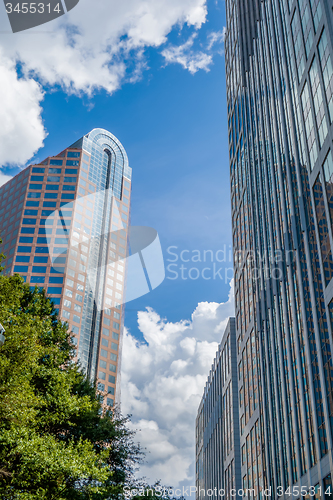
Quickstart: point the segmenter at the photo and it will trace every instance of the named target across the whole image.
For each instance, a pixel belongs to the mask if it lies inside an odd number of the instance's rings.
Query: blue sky
[[[59,87],[46,92],[42,105],[42,116],[48,135],[44,141],[44,145],[28,163],[36,162],[50,155],[54,155],[95,127],[105,128],[113,133],[125,146],[133,172],[132,225],[150,225],[158,231],[165,257],[170,258],[166,248],[173,246],[179,247],[172,250],[179,254],[183,250],[218,250],[231,244],[229,178],[224,59],[222,54],[223,44],[218,44],[209,73],[201,70],[193,75],[178,64],[170,64],[166,66],[159,49],[147,48],[145,55],[148,69],[144,70],[140,82],[126,83],[111,95],[104,90],[98,91],[91,97],[70,95]],[[165,282],[148,296],[132,302],[127,306],[126,324],[135,334],[136,320],[136,311],[150,305],[174,322],[189,316],[199,301],[221,301],[227,294],[230,287],[218,278],[214,280],[170,280],[176,276],[167,271]],[[225,23],[224,5],[209,2],[208,20],[198,33],[195,45],[198,50],[207,43],[207,35],[212,31],[221,31]],[[180,45],[185,42],[194,30],[186,26],[181,30],[177,27],[173,29],[168,37],[169,42]],[[17,169],[8,167],[2,170],[7,174],[15,173]],[[226,266],[222,262],[218,268]]]
[[[94,63],[105,54],[97,45],[98,29],[87,31],[87,42],[78,42],[87,52],[87,65],[82,61],[76,70],[64,69],[58,56],[49,49],[51,61],[49,68],[38,42],[44,36],[46,47],[49,38],[60,53],[73,48],[59,33],[64,31],[64,25],[51,23],[49,35],[18,34],[15,40],[8,34],[0,34],[0,59],[19,94],[12,102],[27,98],[20,106],[32,120],[30,130],[13,113],[13,105],[3,119],[12,120],[17,145],[22,139],[22,151],[19,168],[56,154],[92,129],[98,127],[107,129],[119,139],[126,149],[133,172],[131,219],[132,225],[149,225],[158,231],[167,267],[171,263],[168,248],[179,255],[184,250],[187,258],[195,250],[200,251],[203,260],[203,251],[230,250],[231,238],[227,120],[223,44],[221,37],[210,47],[214,34],[221,33],[225,24],[224,1],[184,0],[183,11],[176,12],[159,34],[158,27],[137,36],[141,20],[128,29],[126,23],[127,34],[115,32],[113,39],[119,49],[112,64],[119,65],[104,78],[98,79],[106,67],[104,63]],[[197,318],[208,318],[207,328],[218,333],[211,339],[210,350],[200,375],[202,385],[222,333],[220,326],[225,319],[217,304],[227,303],[230,286],[231,270],[225,277],[225,268],[232,268],[232,262],[220,262],[214,257],[214,263],[183,263],[184,267],[209,268],[205,276],[212,276],[214,265],[221,273],[214,279],[188,279],[188,270],[183,272],[187,279],[168,279],[175,276],[166,268],[166,280],[151,293],[127,304],[125,324],[134,339],[147,340],[152,325],[166,331],[165,325],[173,325],[173,329],[183,333],[184,322],[190,321],[192,332],[206,327]],[[156,480],[167,467],[161,458],[151,459],[146,473]],[[2,175],[14,175],[19,170],[9,150],[3,161]],[[161,12],[154,12],[155,18],[163,20],[173,8],[170,3],[160,0]],[[187,470],[179,484],[187,484],[193,476],[193,462]],[[146,421],[141,414],[135,415],[136,408],[127,403],[136,422]],[[87,14],[82,7],[76,16],[83,27]],[[128,369],[124,376],[132,388],[136,383]],[[164,438],[168,439],[168,429],[156,417],[156,425],[164,428]],[[76,17],[71,17],[68,30],[73,29]],[[122,40],[134,49],[122,50]],[[157,317],[144,312],[147,307],[156,312]],[[131,0],[135,8],[140,8],[140,0]],[[90,43],[95,59],[89,60]],[[138,310],[143,312],[142,321],[138,323]],[[229,314],[233,306],[230,298],[227,309]],[[144,394],[145,383],[136,389]],[[133,343],[127,347],[134,352],[136,348]],[[8,48],[12,39],[14,47],[12,52]],[[68,61],[75,61],[70,53]],[[6,144],[7,137],[0,138]],[[129,400],[129,392],[123,399]],[[120,18],[127,13],[119,12]]]

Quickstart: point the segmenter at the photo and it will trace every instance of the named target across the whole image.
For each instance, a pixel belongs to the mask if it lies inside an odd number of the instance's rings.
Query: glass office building
[[[39,164],[29,166],[0,188],[0,235],[3,241],[0,250],[7,256],[5,274],[19,273],[30,285],[44,287],[58,309],[62,319],[68,322],[73,333],[79,361],[89,377],[98,381],[98,387],[105,395],[105,403],[112,407],[118,390],[123,322],[123,311],[128,229],[130,210],[131,172],[125,150],[118,140],[110,133],[101,129],[95,129],[56,156],[48,158]]]
[[[230,318],[224,333],[206,384],[204,392],[198,411],[196,422],[196,497],[200,500],[208,500],[216,497],[227,500],[242,498],[237,493],[241,488],[240,447],[239,436],[238,391],[235,318]],[[252,446],[257,446],[253,440]]]
[[[234,256],[237,347],[239,379],[239,401],[242,486],[255,489],[257,498],[262,496],[262,488],[272,488],[272,498],[294,486],[294,499],[307,493],[319,498],[332,498],[328,495],[333,469],[333,365],[332,361],[333,305],[333,231],[333,16],[331,0],[226,0],[227,31],[225,44]],[[257,445],[254,453],[251,445],[253,437]]]

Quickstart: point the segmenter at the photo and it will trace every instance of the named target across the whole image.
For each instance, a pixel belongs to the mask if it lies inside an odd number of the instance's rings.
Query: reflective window
[[[318,45],[319,58],[323,75],[324,84],[329,111],[331,124],[333,121],[333,72],[332,61],[328,45],[326,32],[324,29]]]
[[[314,59],[309,72],[311,84],[311,88],[314,102],[315,113],[319,136],[319,145],[321,149],[328,132],[328,128],[325,114],[325,110],[322,92],[318,71],[318,67],[317,62],[315,57]]]
[[[312,113],[311,108],[310,98],[308,85],[306,81],[301,97],[306,133],[307,140],[310,158],[310,165],[312,170],[314,166],[318,156],[318,152],[317,148],[315,131]]]
[[[46,274],[46,266],[33,266],[32,268],[32,272],[35,273]]]
[[[31,276],[30,281],[32,283],[45,283],[45,276]]]

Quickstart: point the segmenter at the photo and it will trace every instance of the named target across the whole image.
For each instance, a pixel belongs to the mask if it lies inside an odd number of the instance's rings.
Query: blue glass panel
[[[24,220],[23,218],[22,224],[27,225],[35,225],[36,223],[36,219],[25,218]]]
[[[49,279],[49,283],[52,284],[63,284],[63,282],[64,278],[62,277],[50,277]]]
[[[79,158],[80,156],[80,152],[67,152],[67,158]]]
[[[47,292],[47,293],[52,294],[61,294],[62,292],[62,287],[48,287]]]
[[[54,219],[41,219],[40,222],[41,227],[43,225],[53,225]]]
[[[34,273],[38,273],[45,274],[46,272],[46,268],[47,270],[46,266],[33,266],[32,268],[32,272]]]
[[[33,167],[32,169],[32,173],[43,173],[45,172],[45,168],[37,167]]]
[[[54,253],[61,254],[66,254],[67,252],[67,248],[63,247],[54,247]],[[58,257],[57,260],[58,262]]]
[[[19,253],[31,253],[32,249],[32,247],[30,246],[18,246],[17,251]]]
[[[48,257],[34,257],[34,263],[47,263],[48,261]]]
[[[28,271],[28,266],[14,266],[14,272],[17,273],[27,273]]]
[[[65,270],[65,268],[63,267],[52,267],[50,271],[51,274],[64,274]],[[58,258],[56,263],[58,263],[58,260],[62,260],[62,258]],[[60,261],[59,263],[61,263]]]
[[[50,298],[51,302],[52,302],[56,305],[60,305],[61,298]]]
[[[30,261],[30,254],[29,256],[23,255],[25,256],[17,256],[16,258],[16,262],[29,263]]]
[[[36,253],[48,253],[48,247],[36,247],[35,252]]]
[[[44,283],[45,281],[45,276],[31,276],[30,281],[30,283]]]
[[[52,228],[48,228],[42,227],[43,228],[39,228],[38,234],[45,235],[45,234],[47,235],[51,235],[52,233]]]

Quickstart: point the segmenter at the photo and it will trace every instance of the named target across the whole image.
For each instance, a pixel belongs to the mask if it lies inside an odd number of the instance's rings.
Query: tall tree
[[[127,419],[102,407],[102,399],[95,387],[85,376],[74,359],[75,353],[67,323],[60,322],[55,306],[47,297],[44,290],[32,289],[17,275],[8,277],[0,275],[0,321],[5,328],[6,342],[0,349],[0,497],[4,500],[66,500],[87,499],[96,500],[123,497],[125,483],[131,482],[133,471],[140,459],[141,451],[133,442],[133,435],[127,428]]]

